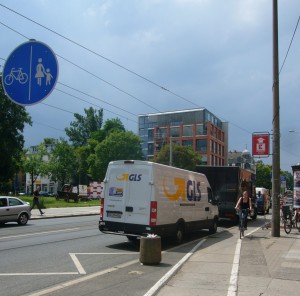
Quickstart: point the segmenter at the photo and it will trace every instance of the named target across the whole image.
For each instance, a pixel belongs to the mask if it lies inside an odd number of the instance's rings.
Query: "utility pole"
[[[273,199],[272,206],[272,212],[271,235],[274,237],[280,237],[280,177],[280,141],[279,100],[279,77],[278,54],[278,9],[277,0],[273,0],[273,146],[272,169],[272,195]]]

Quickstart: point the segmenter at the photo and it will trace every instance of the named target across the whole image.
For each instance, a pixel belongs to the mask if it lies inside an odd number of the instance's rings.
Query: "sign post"
[[[9,56],[5,63],[2,75],[2,83],[5,91],[8,97],[17,104],[25,106],[36,104],[45,99],[53,90],[57,81],[58,75],[58,64],[56,56],[49,46],[41,42],[33,40],[31,40],[18,46]]]

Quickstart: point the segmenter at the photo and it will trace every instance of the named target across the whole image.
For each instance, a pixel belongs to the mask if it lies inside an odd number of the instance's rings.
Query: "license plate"
[[[122,214],[122,212],[107,212],[107,217],[114,218],[121,218]]]

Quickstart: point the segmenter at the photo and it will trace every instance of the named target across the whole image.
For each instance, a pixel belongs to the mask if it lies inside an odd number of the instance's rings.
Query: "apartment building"
[[[139,135],[142,141],[142,148],[146,159],[151,161],[165,144],[172,142],[182,146],[191,146],[195,152],[201,154],[202,158],[202,165],[223,166],[228,164],[228,123],[222,121],[216,116],[205,108],[194,109],[170,112],[145,114],[138,116]]]

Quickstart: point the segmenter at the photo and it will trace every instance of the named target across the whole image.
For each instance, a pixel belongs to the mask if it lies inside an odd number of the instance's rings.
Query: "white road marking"
[[[77,255],[73,253],[69,253],[69,254],[71,257],[80,275],[81,274],[86,274],[86,271],[84,269],[76,256]]]
[[[127,255],[130,253],[126,253],[125,252],[121,253],[69,253],[80,275],[81,274],[86,274],[86,271],[85,271],[77,257],[77,255]],[[139,252],[133,252],[129,254],[139,254]]]
[[[238,239],[237,242],[234,257],[232,268],[231,275],[229,283],[228,291],[227,296],[233,296],[237,295],[237,286],[238,278],[239,264],[241,245],[241,239]]]
[[[74,264],[78,271],[79,272],[56,272],[38,273],[34,273],[30,272],[26,273],[0,273],[0,276],[30,276],[34,275],[36,276],[55,275],[67,275],[82,274],[86,274],[86,272],[82,266],[78,258],[77,259],[77,255],[122,255],[135,254],[139,254],[139,252],[126,253],[126,252],[115,252],[111,253],[69,253],[70,256],[73,261]]]
[[[239,266],[240,256],[241,244],[242,240],[240,239],[237,240],[237,241],[234,258],[232,268],[231,275],[229,283],[228,291],[227,296],[235,296],[237,295],[238,283],[238,278]],[[245,235],[246,236],[248,236],[260,229],[262,227],[258,227]]]
[[[31,294],[27,294],[27,296],[40,296],[55,292],[56,291],[63,289],[67,287],[70,287],[79,283],[84,282],[99,276],[116,271],[122,268],[129,266],[138,262],[140,260],[136,259],[131,261],[115,266],[102,271],[87,275],[77,279],[71,280],[67,282],[42,290],[35,292]]]
[[[47,273],[0,273],[0,276],[39,276],[44,275],[42,276],[49,275],[76,275],[79,273],[77,272],[52,272],[54,273],[49,272]]]
[[[203,239],[189,252],[168,272],[153,286],[147,292],[144,296],[151,296],[156,294],[156,293],[173,275],[190,257],[206,240],[207,239]]]
[[[10,236],[2,237],[0,239],[1,240],[12,238],[24,237],[28,237],[42,234],[47,234],[63,232],[72,231],[80,229],[81,228],[68,228],[70,229],[56,230],[43,232],[39,232],[27,234],[23,234]]]

